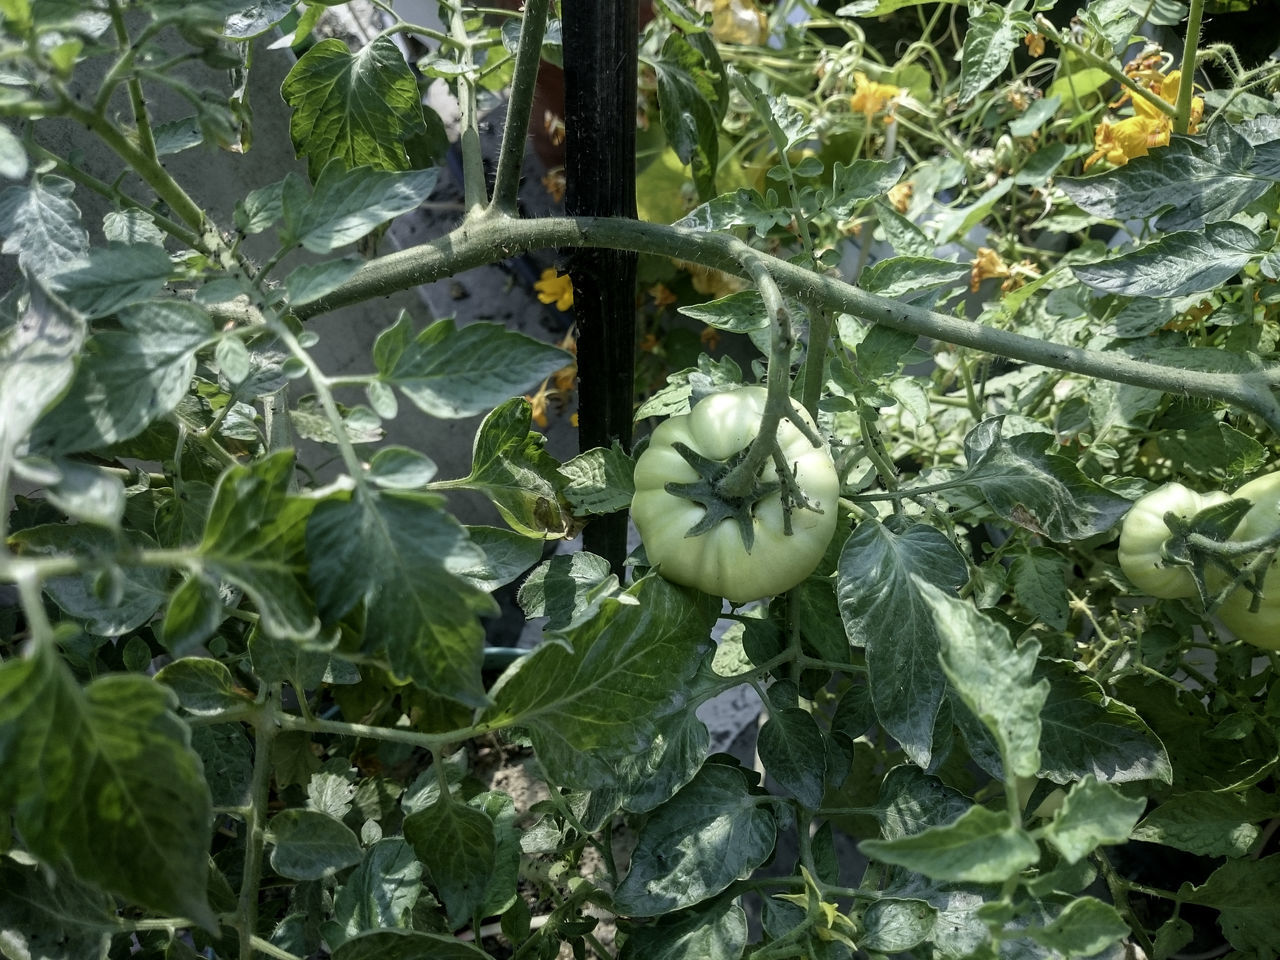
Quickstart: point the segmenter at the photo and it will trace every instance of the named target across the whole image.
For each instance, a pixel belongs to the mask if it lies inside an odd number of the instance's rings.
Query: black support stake
[[[635,149],[637,80],[637,0],[562,0],[566,141],[566,211],[571,215],[635,217]],[[630,450],[634,383],[636,254],[606,250],[574,250],[568,264],[574,287],[574,307],[578,328],[579,449],[610,446],[614,440]],[[627,516],[625,512],[596,518],[584,530],[584,548],[606,558],[620,576],[626,553]]]

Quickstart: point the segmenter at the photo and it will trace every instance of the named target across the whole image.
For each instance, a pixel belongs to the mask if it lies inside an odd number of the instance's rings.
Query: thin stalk
[[[532,105],[541,57],[541,47],[546,23],[549,0],[526,0],[507,115],[500,150],[493,194],[489,207],[489,212],[515,213],[522,164],[524,158]]]
[[[61,106],[65,114],[94,133],[144,180],[181,220],[201,235],[206,229],[206,219],[203,211],[171,176],[157,160],[141,151],[117,128],[102,116],[77,104],[68,97]]]
[[[250,806],[245,819],[247,833],[242,877],[236,912],[239,937],[239,960],[250,960],[256,947],[254,934],[257,924],[258,902],[265,842],[265,813],[269,800],[272,768],[271,761],[271,747],[279,728],[277,722],[280,685],[276,683],[264,691],[263,698],[265,708],[258,715],[258,721],[255,725],[255,747],[250,792]]]
[[[1204,0],[1190,0],[1185,40],[1181,64],[1181,74],[1175,114],[1173,122],[1175,133],[1187,134],[1189,128],[1193,96],[1196,55],[1200,33],[1204,7]]]
[[[143,212],[150,216],[158,227],[190,247],[197,247],[201,241],[199,235],[178,222],[157,213],[116,187],[96,178],[73,165],[57,154],[29,140],[26,145],[29,153],[35,158],[53,162],[62,175],[121,206]]]
[[[148,157],[154,161],[157,155],[154,138],[151,128],[141,83],[137,75],[130,75],[127,84],[140,150]],[[118,46],[130,56],[135,47],[130,40],[118,0],[110,0],[109,11]]]
[[[318,718],[308,719],[283,714],[277,719],[281,729],[329,734],[339,736],[399,743],[428,750],[434,754],[450,744],[461,742],[499,728],[492,726],[475,726],[438,734],[428,734],[400,727],[384,727]]]
[[[1087,61],[1089,65],[1101,70],[1122,86],[1134,97],[1139,97],[1173,120],[1177,113],[1176,107],[1140,85],[1127,75],[1108,58],[1104,58],[1067,38],[1044,14],[1037,14],[1036,22],[1042,32],[1051,37],[1063,49]]]
[[[474,66],[471,43],[466,28],[463,10],[459,4],[452,9],[450,21],[451,34],[460,51],[464,70],[458,78],[458,97],[460,113],[460,131],[459,141],[462,154],[463,172],[464,203],[469,211],[484,207],[486,200],[486,179],[478,127],[478,111],[474,79],[468,74]]]
[[[1269,386],[1280,381],[1280,365],[1243,373],[1213,373],[1137,360],[1113,351],[1092,350],[1031,337],[884,298],[831,277],[759,252],[778,288],[804,302],[939,341],[1079,375],[1158,390],[1170,394],[1214,399],[1253,412],[1280,436],[1280,405]],[[606,247],[690,261],[745,278],[736,245],[743,243],[732,236],[619,218],[550,217],[466,222],[444,237],[371,260],[336,292],[300,307],[295,312],[302,320],[522,253],[547,247]]]

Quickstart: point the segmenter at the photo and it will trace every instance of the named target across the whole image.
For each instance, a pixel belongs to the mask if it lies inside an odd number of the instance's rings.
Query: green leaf
[[[941,826],[954,821],[971,808],[971,803],[963,794],[913,765],[905,764],[891,768],[881,782],[875,813],[881,825],[882,838],[892,840],[913,835],[935,826]]]
[[[322,619],[333,623],[364,601],[363,652],[384,657],[392,674],[475,707],[488,703],[480,676],[484,632],[477,615],[497,611],[491,598],[451,571],[451,565],[483,564],[485,555],[468,541],[465,530],[441,508],[441,498],[430,495],[370,491],[357,494],[354,499],[328,499],[316,507],[307,524],[306,539],[310,578]]]
[[[55,874],[46,867],[22,865],[7,857],[0,859],[0,889],[5,893],[0,899],[0,953],[15,960],[107,960],[110,938],[107,932],[117,923],[116,906],[110,897],[66,871]]]
[[[293,472],[293,452],[283,450],[249,466],[229,468],[219,479],[199,549],[205,573],[213,579],[229,581],[242,588],[256,604],[262,630],[282,638],[302,640],[314,636],[319,626],[301,579],[306,571],[303,548],[306,519],[315,505],[311,500],[288,495]]]
[[[791,219],[791,212],[779,202],[773,190],[767,190],[765,197],[753,189],[743,187],[729,193],[719,195],[699,205],[675,223],[675,227],[706,232],[721,232],[740,225],[750,226],[761,237],[767,236],[774,228],[787,226]],[[681,307],[680,312],[684,313],[687,308]]]
[[[1093,897],[1082,897],[1067,904],[1064,910],[1048,926],[1027,928],[1026,934],[1038,943],[1066,957],[1093,957],[1115,943],[1129,936],[1131,931],[1116,908]]]
[[[859,287],[887,298],[911,302],[950,288],[963,285],[970,271],[968,265],[925,257],[904,256],[886,258],[871,265],[859,276]]]
[[[495,704],[482,715],[481,722],[492,729],[517,724],[527,731],[542,765],[556,782],[583,790],[614,786],[618,780],[618,764],[651,748],[659,731],[659,723],[675,712],[689,709],[688,686],[709,646],[710,611],[687,592],[652,574],[635,583],[625,594],[603,600],[591,616],[541,646],[510,669],[491,691]]]
[[[59,399],[75,377],[77,360],[86,334],[84,321],[59,301],[51,297],[40,283],[31,283],[27,305],[15,323],[0,331],[0,470],[7,474],[13,454],[43,413]]]
[[[269,858],[272,868],[282,876],[297,880],[317,880],[329,877],[361,860],[362,852],[358,839],[346,825],[328,814],[306,809],[287,809],[276,815],[268,825],[268,841],[274,845]]]
[[[455,486],[478,490],[488,496],[504,519],[516,531],[529,536],[562,535],[566,526],[560,505],[560,492],[566,480],[558,473],[559,464],[545,452],[546,436],[529,429],[531,422],[531,405],[522,398],[514,398],[494,409],[479,426],[473,447],[471,472],[465,479],[450,482]]]
[[[493,871],[496,846],[494,823],[487,814],[442,795],[435,803],[406,817],[403,832],[419,858],[426,866],[434,886],[446,908],[451,928],[456,929],[468,923],[484,900],[487,884]]]
[[[1171,782],[1173,769],[1163,743],[1132,707],[1106,695],[1098,683],[1071,662],[1041,660],[1036,675],[1049,681],[1050,691],[1041,714],[1041,776],[1063,785],[1090,775],[1101,781],[1117,783],[1148,779]]]
[[[1008,129],[1011,136],[1018,137],[1029,137],[1033,135],[1048,121],[1056,115],[1062,103],[1062,97],[1054,96],[1034,101],[1021,115],[1009,122]],[[1064,182],[1058,179],[1058,183]]]
[[[548,618],[547,631],[560,631],[594,613],[603,599],[619,591],[618,578],[612,574],[607,560],[592,553],[580,551],[571,554],[554,556],[534,570],[521,586],[517,600],[527,619],[544,616]]]
[[[74,383],[64,400],[39,421],[32,438],[32,450],[47,454],[80,452],[133,438],[155,420],[170,413],[188,392],[195,369],[195,352],[213,337],[212,325],[205,311],[195,304],[175,301],[153,301],[124,307],[116,314],[123,329],[99,330],[86,342]]]
[[[299,436],[317,443],[339,444],[338,432],[319,398],[311,393],[299,398],[297,406],[289,411],[290,421],[294,430]],[[342,404],[336,404],[343,431],[349,441],[355,444],[374,443],[382,439],[385,434],[379,418],[368,408],[361,406],[350,408]]]
[[[1000,436],[1003,417],[996,417],[980,422],[965,438],[965,452],[968,465],[959,480],[982,496],[999,517],[1056,542],[1082,540],[1111,529],[1127,511],[1131,502],[1087,478],[1070,459],[1043,451],[1051,440],[1046,434],[1026,433],[1005,439]]]
[[[404,142],[424,130],[421,100],[414,75],[392,38],[383,34],[353,54],[342,40],[330,37],[319,41],[298,60],[282,83],[281,95],[293,109],[289,129],[297,155],[307,157],[309,174],[315,181],[330,158],[338,158],[349,168],[368,166],[381,170],[405,170],[411,167]]]
[[[1073,265],[1071,269],[1080,281],[1097,290],[1129,296],[1171,298],[1206,292],[1221,286],[1233,278],[1261,251],[1259,236],[1246,227],[1232,222],[1212,223],[1200,230],[1165,234],[1151,243],[1092,264]]]
[[[733,333],[743,334],[766,329],[770,322],[761,295],[755,289],[748,289],[705,303],[678,307],[678,312],[696,321]]]
[[[811,714],[794,706],[771,711],[767,720],[759,730],[757,747],[760,758],[772,778],[807,808],[817,810],[822,804],[826,772],[826,747],[817,723]]]
[[[1069,580],[1069,561],[1057,551],[1042,547],[1032,547],[1026,552],[1016,556],[1009,568],[1009,580],[1016,600],[1050,627],[1057,630],[1065,629],[1069,619],[1067,584]]]
[[[542,539],[529,537],[511,530],[485,526],[467,526],[466,530],[472,545],[483,551],[484,559],[481,563],[449,563],[450,571],[469,581],[480,590],[489,593],[513,581],[541,560],[545,543]]]
[[[859,17],[878,18],[883,17],[899,9],[921,5],[933,0],[854,0],[836,9],[835,14],[842,17]],[[961,0],[944,0],[949,3],[959,3]]]
[[[160,293],[174,269],[163,247],[150,243],[128,243],[109,242],[89,251],[86,262],[58,273],[50,280],[51,286],[73,308],[90,318],[105,317],[130,304],[137,303]]]
[[[387,489],[413,490],[423,487],[433,479],[437,470],[436,464],[428,457],[420,452],[403,446],[390,445],[379,449],[369,461],[369,478],[380,487]]]
[[[201,759],[206,780],[210,788],[212,804],[216,807],[244,807],[251,802],[253,764],[253,746],[245,734],[243,726],[238,724],[203,724],[192,728],[192,746]]]
[[[173,694],[149,678],[134,674],[104,676],[81,689],[46,644],[30,659],[12,659],[0,665],[0,801],[31,852],[48,864],[69,863],[80,878],[165,915],[189,917],[212,931],[217,925],[206,899],[208,849],[211,839],[211,803],[198,756],[191,750],[189,729],[172,713]]]
[[[170,597],[160,632],[160,638],[168,650],[180,657],[193,650],[214,634],[224,617],[224,603],[217,584],[198,573],[186,578]]]
[[[303,264],[291,271],[284,281],[286,298],[289,305],[295,307],[317,300],[334,291],[354,275],[363,265],[363,261],[355,259],[342,259],[315,264]]]
[[[675,796],[651,813],[639,831],[629,870],[614,893],[614,908],[621,914],[634,917],[658,916],[700,903],[718,894],[739,877],[750,875],[773,851],[778,823],[772,809],[749,790],[745,774],[739,767],[709,763]]]
[[[856,206],[868,200],[885,195],[900,179],[905,169],[906,159],[898,155],[893,161],[854,159],[848,163],[836,162],[833,168],[831,195],[824,205],[824,209],[833,217],[839,220],[848,218]]]
[[[21,180],[26,176],[29,168],[29,161],[25,148],[22,143],[13,133],[7,125],[0,124],[0,175],[11,180]]]
[[[561,465],[558,472],[567,482],[562,493],[577,516],[609,514],[629,507],[634,491],[633,475],[634,463],[615,439],[611,449],[597,448],[586,451]]]
[[[1115,787],[1098,781],[1090,774],[1073,786],[1045,832],[1046,837],[1069,864],[1077,863],[1101,845],[1122,843],[1130,839],[1130,833],[1145,809],[1146,801],[1143,797],[1127,797]]]
[[[1040,855],[1038,846],[1025,831],[1010,824],[1008,814],[974,806],[949,825],[932,827],[915,834],[891,840],[866,840],[859,844],[859,851],[871,859],[899,866],[937,880],[985,883],[1002,883],[1037,861]]]
[[[0,234],[5,238],[0,252],[17,255],[20,268],[31,277],[47,278],[81,262],[89,251],[89,237],[81,222],[80,210],[71,198],[74,191],[74,183],[57,175],[36,176],[29,186],[11,186],[0,193]]]
[[[356,241],[387,221],[417,208],[433,191],[438,175],[437,169],[397,172],[365,166],[348,169],[340,159],[331,159],[325,164],[316,181],[311,196],[304,201],[302,192],[284,188],[282,195],[283,225],[280,238],[284,245],[300,244],[309,251],[322,254]]]
[[[720,64],[707,64],[704,53],[694,47],[689,38],[678,32],[672,32],[664,43],[660,55],[652,64],[656,74],[659,109],[666,138],[682,163],[690,165],[700,198],[708,198],[713,192],[719,153],[718,120],[725,110],[718,87]]]
[[[166,600],[168,572],[162,568],[129,565],[115,560],[117,553],[125,560],[129,550],[155,549],[155,542],[144,534],[132,530],[113,532],[90,525],[49,524],[20,530],[10,540],[22,553],[42,556],[77,555],[89,561],[103,558],[80,574],[49,578],[44,584],[45,592],[70,616],[84,623],[87,631],[98,636],[119,637],[149,620]],[[96,582],[105,570],[112,583],[114,596],[103,597]]]
[[[251,4],[247,2],[238,2],[234,5],[240,9],[226,17],[222,34],[233,40],[247,40],[261,35],[285,19],[295,6],[294,0],[260,0]]]
[[[491,960],[490,955],[472,944],[448,935],[405,930],[381,930],[367,933],[347,941],[333,951],[332,960]]]
[[[452,318],[440,319],[409,341],[411,322],[403,312],[394,327],[379,336],[374,358],[382,381],[399,388],[414,404],[429,415],[442,418],[468,417],[489,410],[538,383],[573,360],[565,351],[493,323],[477,322],[458,329]]]
[[[1261,832],[1257,824],[1280,815],[1280,804],[1271,796],[1251,789],[1242,795],[1238,794],[1197,791],[1173,795],[1144,817],[1132,832],[1132,839],[1161,844],[1202,856],[1219,857],[1243,857],[1252,849]]]
[[[47,462],[60,476],[51,482],[46,481],[45,488],[49,502],[70,517],[111,529],[118,529],[123,518],[127,499],[123,479],[94,465],[68,458],[59,457]],[[19,462],[19,474],[23,473],[23,464]]]
[[[965,32],[962,50],[959,95],[959,106],[965,106],[990,85],[1008,68],[1011,56],[1017,47],[1023,32],[1008,10],[994,4],[983,4],[984,10],[977,16],[970,15]]]
[[[1160,215],[1155,225],[1163,232],[1198,229],[1204,225],[1228,219],[1262,196],[1280,175],[1280,139],[1253,145],[1230,124],[1213,124],[1203,138],[1174,135],[1166,147],[1149,153],[1105,174],[1083,179],[1061,178],[1056,181],[1077,205],[1099,217],[1124,221]]]
[[[398,837],[380,839],[366,851],[362,860],[348,876],[334,897],[334,921],[326,926],[326,939],[333,948],[367,931],[386,929],[405,929],[411,926],[413,909],[419,898],[421,890],[422,866],[408,842]]]
[[[234,213],[234,221],[238,230],[249,235],[263,232],[281,219],[283,215],[283,194],[286,180],[283,179],[253,190],[236,202]]]
[[[521,853],[521,831],[517,826],[518,816],[513,799],[500,791],[488,791],[468,799],[468,806],[486,814],[492,822],[495,842],[492,865],[478,910],[481,916],[500,915],[509,909],[518,897],[517,888],[520,881]]]
[[[864,913],[862,919],[864,934],[859,943],[862,948],[890,953],[910,950],[930,938],[938,921],[938,910],[930,904],[921,901],[884,899],[872,903]]]
[[[1230,944],[1243,953],[1261,957],[1280,955],[1280,913],[1275,910],[1275,891],[1280,888],[1280,853],[1257,860],[1229,860],[1215,871],[1202,886],[1196,887],[1184,883],[1178,892],[1182,902],[1212,907],[1220,911],[1219,925]]]
[[[1032,639],[1015,648],[1006,628],[985,616],[973,605],[924,582],[916,583],[932,612],[940,642],[939,659],[950,684],[967,707],[998,740],[1001,756],[1017,776],[1033,776],[1039,768],[1040,712],[1050,689],[1046,680],[1031,681],[1040,645]]]
[[[210,658],[184,657],[170,663],[155,674],[155,679],[174,690],[183,709],[193,714],[207,716],[252,705],[255,699],[249,692],[236,686],[229,669],[221,662]]]
[[[663,916],[649,924],[626,923],[627,938],[618,956],[619,960],[733,960],[741,957],[748,938],[747,917],[738,898],[725,897],[713,902]]]
[[[937,666],[940,642],[931,608],[917,586],[913,575],[956,591],[969,579],[964,557],[939,530],[919,523],[899,532],[876,522],[864,522],[855,529],[842,548],[837,567],[837,595],[841,617],[851,645],[865,647],[871,694],[880,723],[916,763],[927,767],[931,757],[934,725],[945,694],[946,683]]]

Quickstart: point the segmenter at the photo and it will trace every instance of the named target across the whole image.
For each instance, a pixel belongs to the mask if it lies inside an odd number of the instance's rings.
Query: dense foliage
[[[1280,956],[1277,760],[1280,756],[1280,641],[1254,618],[1275,619],[1280,521],[1272,478],[1280,442],[1280,68],[1204,36],[1205,17],[1249,4],[1132,0],[919,3],[914,0],[657,0],[639,38],[639,219],[517,216],[516,198],[538,63],[563,63],[558,4],[527,0],[521,14],[441,1],[442,29],[397,19],[361,48],[320,32],[330,0],[0,0],[0,226],[9,279],[0,314],[0,954],[11,960],[629,956],[633,958],[1072,957]],[[490,324],[390,315],[361,374],[321,370],[308,322],[319,314],[528,250],[593,246],[641,253],[639,433],[715,391],[767,384],[751,469],[771,461],[786,513],[805,509],[805,481],[775,449],[777,423],[830,445],[841,491],[833,534],[814,571],[786,593],[741,607],[662,578],[639,548],[619,571],[594,554],[545,549],[631,504],[634,456],[618,444],[557,463],[535,426],[573,385],[569,336],[557,346]],[[249,192],[217,223],[165,165],[184,151],[232,151],[252,170],[255,143],[288,136],[307,170]],[[482,415],[468,476],[440,479],[431,452],[385,443],[381,427],[407,403],[440,420]],[[456,229],[414,248],[377,256],[376,233],[430,198],[450,149],[465,175],[465,213]],[[711,751],[699,705],[747,683],[764,703],[753,763]],[[1116,540],[1133,500],[1170,481],[1188,496],[1141,519],[1151,597],[1121,573]],[[517,658],[485,644],[498,589],[512,583],[542,642]],[[246,77],[282,58],[290,130],[254,127]],[[511,107],[491,180],[478,136],[477,96],[501,93]],[[420,91],[441,79],[456,93],[462,133],[453,147]],[[486,495],[504,525],[464,526],[448,510],[457,489]],[[516,799],[493,777],[494,763],[523,764],[537,789]],[[323,443],[340,465],[323,480],[295,450],[297,437]],[[571,307],[572,278],[550,269],[537,284],[546,303]],[[183,117],[152,116],[161,89],[188,105]],[[68,128],[112,160],[89,168]],[[91,195],[110,207],[99,223],[80,214]]]

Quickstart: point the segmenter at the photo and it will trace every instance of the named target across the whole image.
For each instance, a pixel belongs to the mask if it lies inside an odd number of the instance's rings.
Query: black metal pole
[[[562,0],[566,141],[566,211],[572,215],[601,215],[635,217],[635,165],[637,74],[637,0]],[[574,308],[578,326],[579,448],[609,447],[615,440],[630,449],[634,385],[636,255],[604,250],[574,250],[568,267],[574,284]],[[605,557],[619,575],[626,555],[627,515],[619,513],[594,519],[584,530],[585,549]]]

